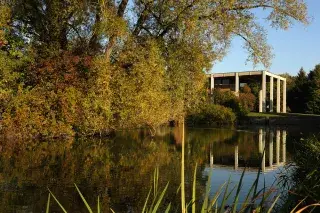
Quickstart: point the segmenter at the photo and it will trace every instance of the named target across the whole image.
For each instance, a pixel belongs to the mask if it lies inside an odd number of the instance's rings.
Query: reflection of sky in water
[[[222,144],[216,142],[209,145],[209,157],[201,178],[204,180],[208,180],[209,175],[211,174],[210,189],[210,198],[213,198],[220,187],[230,179],[230,183],[228,187],[228,193],[233,190],[232,194],[227,201],[226,205],[232,205],[237,189],[237,184],[239,183],[244,167],[247,167],[243,180],[239,198],[239,204],[244,203],[253,183],[256,180],[259,168],[260,167],[262,171],[260,173],[257,191],[261,190],[265,186],[267,190],[272,188],[273,192],[268,198],[270,206],[279,187],[277,184],[279,173],[286,161],[286,147],[287,131],[283,130],[271,130],[259,129],[257,133],[251,132],[236,132],[230,139],[222,140]],[[218,201],[220,204],[226,188],[224,187]],[[262,192],[260,197],[255,202],[260,202],[263,192]],[[223,147],[229,143],[229,147]],[[241,139],[245,133],[245,138]]]
[[[234,195],[236,194],[237,189],[237,185],[241,177],[242,173],[240,170],[236,171],[231,168],[223,167],[216,168],[206,167],[202,174],[202,178],[208,180],[209,175],[211,172],[211,179],[210,184],[211,188],[210,193],[210,198],[214,197],[216,192],[218,191],[222,184],[227,183],[230,176],[230,184],[228,188],[228,193],[235,187],[233,191],[226,204],[231,205],[234,199]],[[256,180],[257,176],[257,172],[251,171],[246,171],[243,178],[242,187],[240,192],[239,201],[239,205],[245,201],[246,197],[250,190],[254,181]],[[274,170],[264,173],[260,173],[259,181],[257,191],[261,190],[265,185],[268,190],[271,186],[276,188],[276,184],[274,184],[277,178],[279,170]],[[219,200],[219,204],[221,204],[222,197],[225,190],[225,187],[224,187],[220,196]],[[260,199],[256,200],[259,201]],[[272,196],[269,197],[272,198]]]

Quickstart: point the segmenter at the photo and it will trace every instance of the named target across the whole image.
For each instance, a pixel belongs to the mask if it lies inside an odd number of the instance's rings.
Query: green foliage
[[[158,212],[159,209],[161,209],[161,205],[160,205],[167,191],[169,184],[168,182],[165,187],[160,194],[158,183],[158,169],[155,170],[154,181],[154,185],[153,192],[154,190],[153,199],[149,201],[149,199],[151,192],[152,187],[149,192],[142,210],[142,213],[154,213]],[[52,197],[59,206],[61,210],[65,213],[67,213],[66,209],[63,206],[51,191],[48,188],[49,192],[47,203],[46,212],[47,213],[49,213],[50,207],[50,197]],[[92,209],[85,198],[76,184],[74,184],[77,191],[86,208],[89,212],[89,213],[93,213]],[[100,200],[98,195],[97,208],[97,212],[100,213]],[[171,207],[171,204],[169,204],[166,209],[165,212],[169,212]],[[110,211],[114,212],[111,208]]]
[[[282,182],[287,186],[290,191],[282,207],[284,210],[284,212],[288,212],[287,208],[288,209],[295,207],[298,202],[300,207],[312,204],[319,202],[320,198],[320,193],[319,195],[320,187],[320,170],[319,172],[320,164],[320,144],[319,135],[313,135],[293,142],[293,149],[295,154],[293,156],[293,160],[297,165],[289,165],[285,168],[288,170],[288,175],[283,175]],[[318,212],[320,207],[316,207],[313,212]]]
[[[320,140],[315,135],[306,139],[296,142],[295,147],[297,149],[297,153],[294,155],[294,159],[298,167],[294,176],[296,179],[297,183],[295,187],[295,191],[297,191],[299,195],[303,197],[307,197],[313,201],[311,202],[316,202],[320,200],[320,196],[319,194],[320,188],[319,184],[320,180],[320,173],[319,169],[320,165]]]
[[[260,83],[256,82],[250,82],[248,85],[249,89],[250,88],[252,95],[253,93],[255,97],[259,97],[259,91],[261,90],[261,86]]]
[[[8,20],[10,16],[10,11],[9,7],[6,6],[1,3],[0,4],[0,49],[3,45],[7,44],[7,41],[5,37],[6,32],[9,26],[8,25]]]
[[[221,105],[225,105],[225,106],[229,105],[230,106],[234,104],[237,100],[237,98],[233,91],[226,90],[228,91],[224,91],[220,89],[214,89],[211,97],[213,102],[213,103]]]
[[[166,90],[165,77],[165,65],[163,60],[161,57],[159,49],[154,41],[150,40],[143,46],[134,41],[126,45],[126,49],[119,57],[119,59],[114,66],[111,83],[112,81],[111,88],[114,92],[113,96],[112,109],[118,126],[122,128],[125,127],[141,127],[142,125],[146,125],[152,129],[154,129],[162,124],[169,122],[170,109],[169,105],[170,101],[168,92]]]
[[[289,90],[291,89],[295,86],[296,82],[296,77],[291,75],[292,74],[286,73],[282,74],[279,76],[286,78],[286,83],[287,83],[286,87],[288,91]],[[306,74],[305,73],[303,69],[304,68],[301,68],[298,74],[298,76],[299,76],[301,72],[302,76]],[[274,84],[275,89],[276,88],[276,84]]]
[[[205,83],[207,79],[205,74],[204,69],[209,70],[212,57],[210,54],[203,54],[202,46],[198,39],[195,38],[191,40],[182,41],[176,44],[170,44],[168,48],[168,54],[165,58],[168,66],[166,70],[166,86],[170,96],[171,107],[172,111],[170,116],[172,120],[177,120],[186,115],[188,111],[198,108],[207,97],[206,85]]]
[[[301,68],[298,73],[294,78],[293,82],[291,82],[291,83],[287,81],[287,103],[289,107],[292,112],[304,113],[307,111],[307,107],[308,93],[308,86],[309,88],[308,82],[308,78],[306,72]]]
[[[253,100],[253,96],[249,95],[241,95],[241,98],[237,97],[232,91],[223,91],[219,89],[215,89],[213,92],[211,99],[212,98],[213,103],[221,105],[232,109],[232,111],[238,116],[236,117],[241,117],[246,116],[249,112],[249,105],[248,103],[250,99]]]
[[[0,72],[0,115],[8,105],[9,101],[11,100],[15,93],[17,89],[18,85],[17,80],[19,79],[20,75],[19,73],[13,71],[16,67],[15,61],[11,59],[8,55],[3,52],[0,51],[0,65],[1,63]],[[1,120],[1,115],[0,118]]]
[[[206,98],[206,71],[210,70],[215,61],[224,58],[232,40],[235,36],[243,37],[249,60],[256,64],[261,63],[268,67],[272,55],[266,41],[266,33],[258,23],[254,12],[256,8],[264,8],[270,12],[267,18],[274,27],[286,29],[295,21],[308,24],[307,9],[304,1],[287,0],[283,2],[268,0],[262,4],[260,0],[231,1],[223,0],[218,3],[212,0],[194,1],[131,1],[125,0],[117,1],[95,0],[91,1],[75,0],[61,1],[18,0],[14,1],[1,1],[0,6],[0,62],[6,64],[1,68],[0,85],[0,114],[2,130],[8,136],[16,132],[26,136],[50,136],[54,137],[64,135],[104,133],[117,128],[148,126],[151,130],[171,120],[179,120],[189,112],[199,109],[201,104]],[[244,116],[250,108],[245,100],[243,104],[231,99],[227,105],[235,110],[238,116]],[[25,56],[29,60],[22,60]]]
[[[29,90],[24,90],[20,87],[16,95],[10,102],[3,115],[3,124],[5,132],[4,132],[8,137],[12,136],[19,137],[29,137],[42,135],[43,136],[58,136],[61,134],[72,135],[72,126],[70,125],[72,117],[68,114],[66,120],[58,114],[58,110],[66,110],[67,114],[68,106],[68,101],[72,101],[72,97],[65,97],[66,93],[62,92],[56,93],[52,93],[42,88],[37,87]],[[56,105],[62,98],[66,107],[62,109],[62,105]],[[55,111],[51,110],[53,108],[59,108]],[[73,106],[71,105],[69,109]]]
[[[25,82],[27,87],[19,86],[15,85],[16,88],[15,95],[10,97],[6,96],[4,98],[7,104],[3,109],[3,123],[4,133],[8,136],[28,137],[37,136],[45,136],[54,137],[66,135],[74,135],[75,131],[80,134],[93,134],[97,132],[102,132],[106,129],[110,128],[110,118],[111,120],[110,105],[111,101],[108,83],[110,79],[110,72],[107,66],[97,59],[92,62],[93,58],[75,56],[67,52],[65,52],[58,56],[47,60],[44,59],[35,65],[31,64],[27,68],[24,75]]]
[[[246,85],[242,88],[242,92],[240,93],[239,94],[239,98],[240,104],[244,107],[246,111],[250,112],[254,111],[257,97],[252,93],[251,92],[251,88],[247,85]]]
[[[122,41],[127,40],[127,35],[132,35],[141,38],[147,37],[156,38],[161,42],[166,41],[167,46],[178,44],[182,41],[200,41],[201,52],[205,55],[213,55],[215,60],[223,57],[233,37],[238,36],[245,41],[245,47],[248,52],[248,59],[255,63],[262,63],[268,67],[272,55],[266,41],[266,32],[258,23],[254,11],[257,7],[268,10],[267,20],[276,28],[287,29],[295,20],[308,25],[306,2],[295,0],[276,1],[268,0],[262,2],[258,0],[233,1],[225,0],[218,3],[214,0],[192,1],[169,1],[164,2],[134,1],[130,5],[128,0],[116,2],[101,0],[88,1],[78,0],[51,2],[36,0],[17,0],[8,5],[12,12],[12,20],[16,22],[17,34],[32,41],[44,53],[49,55],[61,49],[65,50],[75,48],[79,51],[96,53],[103,50],[108,60],[112,60],[122,46]],[[126,14],[130,9],[130,15]]]
[[[195,112],[189,114],[187,118],[187,123],[194,125],[207,125],[211,126],[218,125],[231,125],[235,122],[236,118],[236,116],[232,111],[231,109],[223,106],[209,103],[208,104],[204,104],[199,111]]]
[[[69,49],[69,39],[72,40],[75,38],[74,34],[78,34],[78,28],[85,22],[89,22],[90,8],[85,2],[80,0],[62,1],[19,0],[17,0],[10,4],[12,13],[12,20],[18,20],[16,33],[21,37],[30,39],[42,55],[43,56],[55,55],[60,49],[65,50]]]
[[[303,113],[316,114],[320,114],[320,65],[316,65],[314,69],[310,71],[308,76],[305,71],[301,68],[297,76],[294,77],[294,81],[289,84],[288,90],[288,105],[293,112]]]
[[[309,87],[309,93],[307,105],[307,112],[313,114],[320,114],[320,64],[317,64],[314,69],[311,71],[310,72],[308,76],[309,82],[308,81]]]

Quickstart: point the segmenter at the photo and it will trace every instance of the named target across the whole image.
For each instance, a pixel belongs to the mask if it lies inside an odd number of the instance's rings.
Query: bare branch
[[[151,4],[151,2],[148,2],[145,6],[139,17],[135,28],[133,32],[133,35],[138,35],[141,30],[143,27],[144,22],[147,20],[149,14],[148,13],[149,8]]]
[[[159,35],[161,37],[162,37],[169,32],[169,30],[173,28],[176,24],[179,19],[183,13],[184,13],[195,4],[196,1],[193,1],[188,5],[173,19],[166,27]]]
[[[110,56],[112,52],[114,46],[116,42],[116,35],[112,35],[109,40],[108,44],[106,48],[105,56],[107,59],[108,61],[110,58]],[[123,17],[124,13],[128,3],[128,0],[122,0],[118,8],[117,15],[119,17]]]

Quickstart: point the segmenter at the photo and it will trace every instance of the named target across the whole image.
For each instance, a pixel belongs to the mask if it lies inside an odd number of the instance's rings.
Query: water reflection
[[[72,139],[57,141],[0,141],[0,211],[5,212],[41,212],[45,207],[47,198],[48,186],[59,199],[66,209],[75,212],[86,212],[82,202],[74,188],[73,183],[77,183],[89,202],[95,204],[98,194],[107,213],[111,206],[117,212],[140,212],[151,185],[153,172],[157,166],[160,171],[160,186],[164,186],[170,180],[170,185],[165,202],[172,202],[178,209],[180,202],[176,192],[180,184],[180,169],[182,130],[178,128],[171,129],[166,128],[158,130],[157,136],[153,138],[147,136],[147,131],[127,131],[119,132],[115,138],[107,139],[88,138],[84,139]],[[236,181],[240,172],[246,165],[254,176],[261,165],[264,173],[270,173],[270,179],[275,175],[275,171],[287,161],[286,144],[287,131],[278,129],[261,129],[257,131],[238,131],[227,129],[186,129],[185,142],[185,163],[186,191],[190,192],[195,163],[199,164],[197,194],[202,194],[205,189],[208,173],[214,170],[216,175],[213,190],[232,174]],[[58,206],[52,205],[52,211],[58,211]],[[187,200],[190,200],[191,194],[187,192]],[[260,158],[263,154],[262,166]],[[248,185],[251,180],[248,175]]]
[[[261,128],[256,131],[233,131],[229,130],[231,134],[223,134],[228,136],[222,139],[219,135],[220,130],[212,135],[213,139],[215,137],[219,138],[218,140],[212,139],[209,143],[208,148],[209,158],[207,158],[207,165],[202,173],[203,177],[207,178],[211,175],[211,191],[210,196],[213,197],[222,184],[223,184],[230,178],[231,182],[229,186],[231,188],[235,187],[242,175],[242,171],[246,168],[246,172],[243,177],[243,185],[241,193],[240,191],[239,203],[245,202],[245,198],[257,176],[259,169],[261,172],[258,184],[258,190],[271,187],[273,192],[269,198],[271,200],[276,195],[276,191],[280,189],[276,184],[277,178],[286,160],[286,141],[287,133],[285,130],[277,129],[265,129]],[[232,203],[235,192],[233,192],[226,203]],[[277,147],[274,147],[274,139],[277,143]],[[214,132],[217,130],[211,130]]]
[[[258,135],[254,132],[238,132],[234,131],[232,136],[222,141],[210,143],[209,146],[209,163],[211,168],[224,166],[223,167],[235,168],[233,169],[238,170],[242,170],[246,167],[248,167],[252,170],[257,170],[261,167],[262,172],[267,172],[272,170],[276,170],[279,166],[283,166],[286,161],[286,137],[287,135],[286,130],[267,130],[262,128],[258,130]],[[274,150],[274,138],[276,141],[276,146]],[[231,150],[235,153],[231,156]],[[234,162],[234,165],[231,165],[231,162]],[[267,140],[268,142],[268,146],[266,146]],[[274,155],[276,159],[274,162]]]

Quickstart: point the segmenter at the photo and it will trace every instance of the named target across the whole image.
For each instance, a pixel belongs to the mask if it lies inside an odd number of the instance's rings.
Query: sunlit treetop
[[[266,32],[259,24],[256,14],[259,8],[268,12],[267,19],[272,27],[283,29],[287,29],[295,22],[300,22],[308,25],[307,6],[304,0],[178,0],[129,0],[91,0],[66,0],[60,1],[38,0],[14,0],[6,4],[11,8],[13,14],[11,24],[17,34],[40,46],[45,44],[51,48],[64,49],[72,48],[93,53],[104,53],[109,61],[111,56],[115,58],[129,37],[134,37],[142,42],[146,39],[156,39],[160,44],[165,46],[171,43],[196,43],[202,47],[202,53],[207,54],[212,61],[223,58],[233,37],[238,36],[245,40],[244,48],[248,51],[248,59],[255,64],[261,63],[269,67],[272,56],[271,50],[266,41]]]
[[[4,7],[6,6],[0,4],[0,48],[7,43],[6,39],[5,38],[5,31],[7,30],[8,26],[8,20],[10,16],[10,11],[8,7]]]

